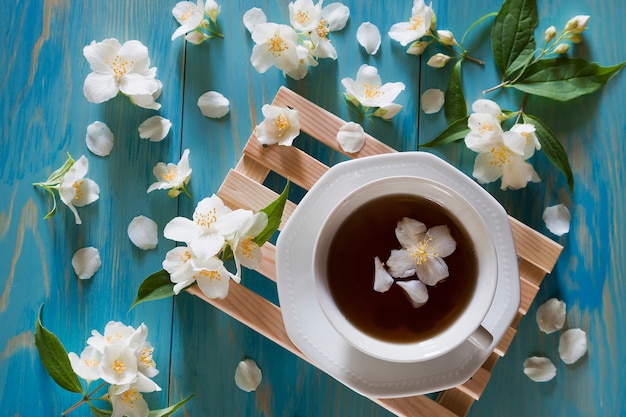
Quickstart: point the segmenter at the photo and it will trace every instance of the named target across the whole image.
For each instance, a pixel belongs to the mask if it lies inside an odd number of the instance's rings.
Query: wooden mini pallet
[[[552,270],[562,250],[561,246],[515,219],[510,217],[519,263],[521,300],[517,315],[490,356],[478,371],[465,384],[439,393],[435,401],[424,395],[390,399],[370,398],[375,402],[398,416],[425,417],[452,417],[465,416],[474,402],[480,398],[490,378],[491,371],[499,357],[504,356],[516,332],[515,328],[522,316],[526,314],[535,297],[544,276]],[[263,147],[256,139],[253,133],[243,151],[243,156],[235,168],[229,172],[217,194],[232,208],[243,208],[257,211],[276,199],[278,194],[262,185],[271,170],[307,190],[330,168],[296,147],[274,146]],[[279,307],[242,285],[232,285],[226,298],[222,300],[209,299],[200,292],[196,286],[189,291],[305,360],[311,362],[288,338]],[[281,87],[273,101],[274,105],[292,108],[298,111],[301,131],[339,152],[343,153],[336,141],[337,132],[346,122],[288,89]],[[275,247],[267,242],[263,247],[263,260],[259,269],[259,273],[276,282],[275,258]],[[355,158],[396,151],[366,134],[366,144],[359,153],[346,155]],[[282,226],[288,219],[297,205],[288,201],[283,214]]]

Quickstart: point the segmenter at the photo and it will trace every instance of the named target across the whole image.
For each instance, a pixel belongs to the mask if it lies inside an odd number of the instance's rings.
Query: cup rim
[[[364,353],[382,360],[394,362],[418,362],[432,359],[447,353],[465,342],[481,324],[493,301],[497,283],[497,261],[495,248],[486,223],[473,205],[449,187],[427,178],[416,176],[393,176],[371,181],[357,188],[343,198],[331,211],[323,223],[315,239],[313,250],[313,270],[316,298],[327,320],[347,342]],[[331,233],[339,227],[351,210],[347,209],[354,198],[361,198],[365,202],[375,198],[397,194],[419,195],[446,207],[450,212],[463,226],[474,243],[477,259],[492,259],[492,262],[483,262],[480,267],[479,278],[471,300],[463,313],[446,329],[431,338],[415,342],[395,343],[375,338],[355,327],[336,306],[320,271],[328,253],[328,244],[324,249],[319,243],[325,234]],[[379,194],[372,197],[372,189],[378,189]],[[456,204],[449,207],[443,203],[452,201]],[[399,189],[391,188],[388,183],[394,183]],[[426,190],[431,192],[427,195],[423,195]],[[338,215],[342,216],[337,220]]]

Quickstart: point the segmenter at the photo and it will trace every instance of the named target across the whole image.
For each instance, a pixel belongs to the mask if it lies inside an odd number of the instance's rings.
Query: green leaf
[[[603,67],[583,59],[561,57],[541,60],[529,66],[515,83],[510,86],[526,93],[562,101],[566,101],[594,92],[600,88],[616,73],[624,66],[626,62],[610,67]]]
[[[461,119],[467,116],[467,109],[463,89],[461,68],[462,70],[462,62],[460,59],[455,65],[453,69],[445,92],[444,111],[447,122],[450,124],[457,120]]]
[[[162,269],[147,277],[141,284],[138,290],[137,295],[130,308],[131,309],[137,305],[146,301],[150,301],[162,299],[174,296],[175,294],[173,289],[175,284],[171,282],[169,273]]]
[[[90,404],[90,408],[92,412],[95,417],[109,417],[112,415],[112,411],[110,410],[106,410],[98,408]]]
[[[148,415],[148,417],[166,417],[171,415],[183,406],[187,402],[194,397],[193,393],[183,400],[169,407],[163,409],[157,410],[151,410]]]
[[[73,370],[70,363],[67,352],[57,337],[43,326],[41,322],[41,314],[43,307],[43,303],[39,310],[36,322],[35,339],[35,344],[41,361],[51,378],[61,387],[71,392],[80,393],[84,393],[79,378]]]
[[[470,131],[468,124],[468,116],[457,120],[451,124],[433,140],[424,144],[420,144],[420,147],[432,147],[439,146],[454,142],[463,139]]]
[[[47,185],[55,185],[60,183],[65,175],[74,164],[75,161],[68,152],[68,158],[65,162],[63,166],[56,170],[50,175],[46,181]]]
[[[565,175],[570,191],[574,191],[574,180],[573,175],[566,152],[562,145],[548,127],[538,118],[527,114],[523,114],[524,123],[529,123],[535,126],[537,137],[545,154],[552,163]]]
[[[538,24],[538,16],[536,0],[506,0],[502,5],[495,19],[491,32],[491,40],[493,56],[496,64],[503,74],[507,75],[524,66],[529,60],[529,56],[534,55],[535,45],[534,30]]]
[[[284,189],[277,199],[275,200],[266,207],[259,211],[266,213],[268,219],[268,223],[264,230],[252,240],[261,247],[265,242],[269,240],[276,231],[280,225],[289,190],[290,183],[288,180]]]

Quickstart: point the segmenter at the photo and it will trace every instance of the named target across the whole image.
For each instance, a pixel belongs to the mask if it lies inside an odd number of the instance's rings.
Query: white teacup
[[[485,222],[472,205],[457,193],[445,186],[428,179],[416,177],[389,177],[368,183],[358,188],[342,200],[333,210],[324,223],[314,245],[314,261],[313,265],[316,294],[320,307],[333,327],[354,347],[371,356],[384,360],[395,362],[418,362],[432,359],[447,353],[467,341],[484,350],[492,344],[493,337],[481,324],[491,305],[495,293],[497,281],[497,262],[495,249]],[[331,291],[328,280],[327,271],[329,248],[335,234],[344,221],[355,209],[372,200],[390,195],[406,195],[426,198],[442,207],[466,230],[474,249],[477,267],[477,277],[473,292],[466,307],[450,325],[426,339],[414,342],[395,342],[374,337],[356,327],[337,305]],[[372,282],[374,274],[374,262],[372,258]]]

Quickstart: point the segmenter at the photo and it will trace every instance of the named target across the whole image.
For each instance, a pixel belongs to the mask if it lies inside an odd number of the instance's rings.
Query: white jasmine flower
[[[441,53],[436,53],[435,55],[431,56],[427,62],[427,65],[433,68],[440,69],[438,68],[443,68],[451,58],[451,57],[445,54]]]
[[[230,274],[224,266],[223,262],[215,256],[209,258],[192,260],[191,263],[193,274],[192,278],[196,281],[201,291],[209,298],[217,298],[221,299],[226,297],[228,293],[229,282],[232,277],[237,283],[240,279]]]
[[[284,74],[296,80],[303,79],[308,73],[309,67],[315,67],[318,65],[318,61],[315,58],[311,52],[314,48],[312,42],[308,41],[302,41],[306,46],[298,44],[296,49],[298,54],[299,60],[298,68],[292,71],[284,72]]]
[[[158,162],[153,169],[153,173],[157,179],[157,181],[149,186],[147,193],[149,193],[155,190],[165,189],[169,189],[168,195],[171,197],[175,197],[181,192],[188,194],[186,190],[192,171],[189,164],[189,150],[185,149],[181,158],[178,164]]]
[[[374,268],[375,272],[374,277],[374,290],[382,293],[388,291],[395,280],[391,276],[383,266],[378,256],[374,257]]]
[[[425,114],[430,114],[437,113],[441,109],[443,105],[445,100],[443,91],[439,89],[428,89],[422,94],[421,99],[421,107]]]
[[[485,99],[479,99],[472,103],[472,111],[475,113],[485,113],[490,115],[494,117],[498,123],[505,119],[506,115],[502,111],[499,105],[495,102],[491,100]]]
[[[77,375],[88,382],[94,381],[100,379],[100,374],[99,365],[103,354],[93,347],[88,345],[81,353],[79,358],[75,352],[70,352],[68,356],[72,368]]]
[[[86,143],[89,150],[96,155],[104,157],[110,154],[114,144],[114,135],[105,123],[97,121],[87,126]]]
[[[110,321],[105,325],[104,334],[100,334],[97,330],[92,330],[92,336],[87,340],[87,344],[93,347],[100,352],[103,353],[105,348],[110,345],[115,345],[119,344],[129,346],[128,342],[131,337],[137,331],[131,326],[127,326],[120,322]]]
[[[133,218],[133,219],[128,226],[127,233],[129,238],[134,245],[143,250],[152,249],[156,247],[158,242],[157,225],[153,220],[147,217],[141,215]]]
[[[527,159],[533,156],[536,150],[541,149],[541,145],[537,137],[536,133],[536,129],[534,125],[530,124],[516,124],[511,127],[510,131],[516,132],[520,134],[525,138],[526,142],[524,149],[524,158]]]
[[[162,263],[163,269],[167,271],[170,275],[170,279],[175,285],[173,289],[174,293],[177,295],[185,288],[194,283],[192,268],[190,261],[196,257],[190,247],[186,246],[178,246],[166,253],[166,256]]]
[[[405,89],[405,85],[401,82],[387,83],[383,85],[377,69],[375,67],[364,64],[358,70],[355,80],[348,78],[341,79],[342,84],[346,89],[346,96],[348,100],[352,102],[356,101],[365,107],[378,107],[383,108],[393,103],[396,97]]]
[[[431,44],[431,42],[417,41],[416,41],[412,43],[406,51],[407,54],[410,54],[418,56],[423,54],[427,46]]]
[[[310,34],[310,40],[313,46],[311,53],[315,58],[326,58],[337,59],[337,54],[336,50],[328,37],[330,32],[328,21],[325,19],[320,20],[318,26]]]
[[[92,179],[84,178],[88,170],[88,161],[85,156],[81,156],[70,168],[63,178],[59,186],[59,195],[64,204],[66,204],[74,214],[76,224],[81,224],[82,221],[75,207],[81,207],[89,204],[99,199],[99,187]]]
[[[369,22],[363,22],[357,30],[357,40],[361,46],[365,49],[368,54],[372,55],[376,54],[380,46],[381,42],[381,35],[378,27],[373,24]]]
[[[299,58],[296,46],[297,44],[298,36],[292,27],[273,23],[259,23],[255,27],[251,35],[255,45],[252,52],[251,58],[251,62],[255,69],[260,73],[264,73],[273,65],[279,69],[286,72],[297,70],[299,63]]]
[[[389,120],[398,113],[404,107],[395,103],[390,104],[383,107],[379,107],[372,115],[378,117],[380,117],[385,120]]]
[[[136,379],[138,373],[137,364],[137,360],[133,350],[129,346],[122,344],[111,344],[104,349],[100,365],[100,374],[103,380],[111,384],[119,385],[130,384]]]
[[[120,92],[130,97],[137,96],[151,96],[158,91],[161,85],[156,78],[156,67],[150,68],[150,61],[147,48],[140,42],[135,40],[128,41],[121,45],[117,39],[112,38],[99,42],[93,42],[89,45],[84,47],[83,53],[90,65],[92,72],[86,77],[83,88],[84,94],[88,101],[94,103],[101,103],[113,98]]]
[[[342,125],[337,134],[337,141],[344,152],[349,153],[357,153],[362,149],[365,143],[365,133],[363,128],[359,123],[349,122]]]
[[[235,371],[235,383],[240,389],[246,392],[251,392],[256,390],[262,379],[262,372],[256,363],[252,359],[247,359],[240,362],[239,363]]]
[[[542,216],[547,228],[553,233],[558,236],[568,233],[570,229],[571,217],[569,209],[564,204],[558,204],[556,205],[545,208]]]
[[[211,38],[210,36],[205,33],[201,31],[194,31],[185,35],[185,40],[189,42],[194,45],[199,45],[205,41]]]
[[[198,0],[196,4],[190,1],[183,1],[176,4],[172,10],[172,13],[174,17],[180,25],[171,36],[172,41],[180,36],[197,29],[203,23],[205,10],[202,0]]]
[[[312,0],[297,0],[294,2],[290,2],[288,6],[291,26],[296,30],[302,32],[310,32],[316,29],[322,17],[322,3],[321,1],[316,4],[314,4]]]
[[[265,145],[277,144],[287,146],[291,146],[293,141],[300,133],[300,124],[297,110],[266,104],[262,108],[262,112],[265,118],[263,122],[256,126],[255,135],[258,141]]]
[[[563,328],[566,316],[566,303],[555,298],[551,298],[542,304],[538,309],[536,313],[536,320],[540,330],[547,334],[550,334]]]
[[[110,385],[108,391],[108,395],[110,399],[112,407],[112,412],[111,417],[147,417],[150,411],[147,403],[140,392],[135,388],[131,388],[120,392],[119,387],[115,385]]]
[[[536,382],[546,382],[552,380],[556,375],[556,368],[550,359],[545,357],[540,357],[534,356],[527,359],[524,363],[524,373],[532,380]]]
[[[187,243],[191,248],[196,256],[201,259],[206,259],[215,255],[221,250],[226,240],[231,238],[248,219],[254,215],[251,211],[242,209],[232,210],[224,205],[222,200],[215,194],[208,198],[205,198],[198,203],[193,215],[193,220],[182,217],[175,217],[165,226],[164,235],[168,239]]]
[[[402,22],[392,25],[388,34],[391,39],[399,42],[402,46],[406,46],[411,42],[415,41],[430,33],[431,22],[434,17],[434,12],[430,6],[426,6],[423,0],[415,0],[412,8],[411,17],[408,22]]]
[[[139,134],[142,139],[148,139],[153,142],[158,142],[163,140],[169,133],[171,126],[171,122],[167,119],[157,115],[149,118],[140,124],[138,128]]]
[[[559,354],[564,363],[568,364],[572,364],[579,360],[587,351],[587,340],[586,333],[580,329],[571,329],[564,332],[559,339],[559,346],[558,348]]]
[[[566,23],[565,30],[567,32],[575,34],[579,34],[586,30],[590,16],[586,15],[579,15],[572,18]]]
[[[446,45],[453,46],[458,45],[458,44],[452,32],[448,30],[437,30],[436,32],[439,40],[441,44]]]
[[[557,54],[564,54],[568,52],[570,47],[569,44],[565,43],[561,43],[554,49],[554,53]]]
[[[428,291],[426,285],[422,281],[418,280],[410,280],[408,281],[396,281],[396,284],[400,286],[403,290],[406,295],[409,299],[411,303],[412,307],[417,308],[421,307],[427,302],[429,298]]]
[[[229,100],[220,93],[215,91],[208,91],[200,96],[197,102],[197,104],[200,109],[202,114],[207,117],[212,118],[220,118],[226,115],[229,111]]]
[[[387,263],[390,275],[396,278],[405,278],[416,274],[419,279],[427,285],[434,286],[441,280],[449,276],[448,267],[443,259],[453,253],[456,248],[456,243],[450,234],[448,227],[444,225],[434,227],[429,229],[421,222],[406,217],[398,222],[395,232],[397,238],[403,249],[393,250]]]
[[[555,38],[557,34],[557,30],[555,26],[551,26],[545,30],[544,35],[545,42],[546,44],[548,43]]]
[[[206,0],[206,2],[204,8],[204,12],[206,16],[208,16],[211,21],[216,22],[218,16],[221,10],[220,6],[213,0]]]
[[[264,230],[268,222],[268,218],[265,212],[258,212],[241,224],[240,228],[234,234],[232,239],[228,239],[228,244],[233,250],[234,258],[237,270],[236,277],[240,277],[240,265],[250,269],[258,269],[262,259],[262,251],[258,244],[254,242],[254,238]]]
[[[90,279],[97,271],[101,265],[101,261],[98,250],[93,247],[85,247],[76,251],[72,258],[71,262],[76,275],[81,279]]]
[[[267,19],[265,14],[260,8],[254,7],[245,12],[243,16],[243,21],[244,25],[249,32],[252,33],[258,24],[267,23]]]

